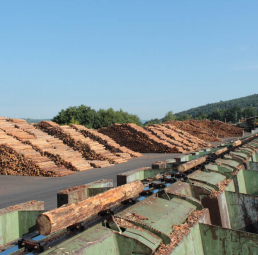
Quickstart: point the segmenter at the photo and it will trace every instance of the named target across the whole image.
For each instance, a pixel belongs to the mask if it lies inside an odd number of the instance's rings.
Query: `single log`
[[[227,151],[229,149],[226,147],[224,148],[219,150],[215,152],[215,155],[219,155]]]
[[[180,172],[184,172],[190,170],[190,169],[195,167],[205,162],[206,161],[206,157],[203,157],[196,159],[188,162],[184,164],[178,166],[178,171]]]
[[[37,219],[36,224],[38,230],[41,235],[48,235],[66,227],[70,226],[74,224],[82,221],[88,218],[93,215],[95,215],[100,212],[108,209],[112,206],[116,204],[136,196],[143,190],[144,186],[140,181],[135,181],[118,187],[89,198],[80,202],[67,205],[61,207],[45,213],[40,214]]]
[[[238,141],[233,142],[233,146],[238,146],[242,144],[242,141],[238,140]]]

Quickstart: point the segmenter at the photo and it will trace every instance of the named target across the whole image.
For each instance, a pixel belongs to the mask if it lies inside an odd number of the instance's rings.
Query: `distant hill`
[[[242,109],[250,106],[256,108],[257,111],[258,109],[258,94],[254,94],[249,96],[248,96],[230,100],[224,101],[222,101],[215,103],[208,104],[190,109],[185,111],[179,112],[174,115],[178,116],[184,114],[189,114],[193,116],[194,117],[198,115],[200,111],[206,114],[208,114],[212,113],[212,112],[217,109],[225,110],[232,107],[236,106]]]
[[[48,121],[52,120],[50,119],[36,119],[26,118],[28,119],[23,118],[27,121],[28,124],[33,123],[39,123],[41,121],[45,121],[43,120]]]

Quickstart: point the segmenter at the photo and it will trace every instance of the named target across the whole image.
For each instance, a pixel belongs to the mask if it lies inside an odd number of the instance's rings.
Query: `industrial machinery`
[[[59,192],[57,196],[58,208],[48,212],[44,212],[43,203],[36,201],[0,210],[0,254],[103,254],[194,254],[199,255],[214,254],[258,254],[258,196],[258,138],[254,135],[240,140],[224,144],[216,147],[194,152],[182,157],[155,163],[150,167],[136,169],[117,176],[117,187],[112,189],[113,184],[112,180],[103,180]]]

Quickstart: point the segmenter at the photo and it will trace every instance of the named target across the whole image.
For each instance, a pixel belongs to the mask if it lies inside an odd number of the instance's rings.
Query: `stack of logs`
[[[243,132],[241,128],[238,128],[234,126],[226,124],[220,121],[214,120],[215,121],[205,120],[187,120],[183,121],[170,121],[166,123],[172,125],[177,128],[185,131],[207,142],[213,142],[222,141],[218,138],[233,137],[237,137],[242,136]]]
[[[109,136],[122,146],[126,146],[132,150],[142,153],[178,153],[183,152],[182,146],[177,146],[172,144],[165,140],[162,140],[155,135],[151,132],[145,129],[134,124],[114,124],[107,128],[103,128],[98,130],[100,132],[108,136]]]
[[[30,145],[24,144],[15,138],[7,135],[4,131],[0,130],[0,174],[7,175],[20,175],[39,176],[43,176],[56,177],[69,175],[75,173],[63,167],[58,167],[55,163],[45,156],[41,156],[41,154],[33,149]]]
[[[182,131],[177,129],[173,128],[173,126],[161,124],[159,125],[151,125],[146,128],[146,129],[150,131],[161,139],[166,141],[177,147],[180,152],[186,152],[193,151],[202,147],[209,147],[210,145],[199,139],[190,135],[187,133],[182,133]]]
[[[84,137],[81,133],[77,131],[73,128],[69,126],[60,126],[53,122],[49,121],[43,121],[36,125],[36,126],[45,132],[62,140],[66,144],[71,147],[75,150],[79,151],[85,159],[90,160],[89,162],[92,166],[97,167],[108,167],[113,165],[113,163],[121,163],[126,161],[123,159],[118,157],[109,151],[105,149],[105,147],[97,142],[87,137]]]
[[[17,129],[19,129],[33,135],[35,138],[27,140],[20,137],[15,137],[24,143],[29,144],[37,151],[43,156],[47,156],[52,160],[59,166],[63,166],[73,171],[84,171],[93,168],[88,161],[83,158],[81,154],[77,151],[75,151],[71,148],[63,143],[63,141],[53,137],[29,124],[26,122],[22,122],[18,119],[9,119],[8,121],[13,123]]]
[[[86,128],[85,126],[79,125],[70,125],[80,132],[86,137],[88,137],[92,139],[93,140],[97,141],[103,145],[114,154],[126,159],[130,159],[132,157],[140,157],[143,155],[142,154],[135,152],[129,149],[124,146],[121,146],[117,143],[111,138],[101,133],[96,130]]]

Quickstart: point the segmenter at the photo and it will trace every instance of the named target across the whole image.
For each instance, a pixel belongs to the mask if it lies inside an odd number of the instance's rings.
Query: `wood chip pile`
[[[122,146],[126,146],[132,150],[137,151],[141,153],[181,153],[205,147],[210,147],[210,145],[203,141],[185,132],[172,127],[168,127],[171,125],[154,125],[150,126],[145,129],[134,124],[114,124],[109,127],[100,129],[98,131],[108,136],[109,136]]]
[[[242,129],[216,120],[212,121],[206,120],[187,120],[183,121],[170,121],[166,123],[174,126],[179,129],[183,130],[207,142],[215,142],[222,141],[218,138],[234,137],[237,137],[242,136],[243,132]]]
[[[105,147],[101,144],[96,141],[94,141],[88,137],[84,137],[80,132],[69,126],[60,126],[53,122],[49,121],[43,121],[36,125],[36,126],[47,133],[56,137],[62,140],[66,144],[71,147],[75,150],[79,151],[85,159],[90,160],[89,162],[92,166],[97,167],[108,167],[113,165],[113,163],[121,163],[125,162],[125,160],[115,155],[109,151],[105,149]]]
[[[140,157],[143,155],[141,154],[133,151],[124,146],[121,146],[117,143],[111,138],[93,129],[89,129],[84,126],[80,125],[70,125],[80,132],[86,137],[88,137],[92,139],[93,140],[97,141],[102,144],[109,150],[116,155],[118,155],[123,158],[128,159],[132,158],[133,157]]]

